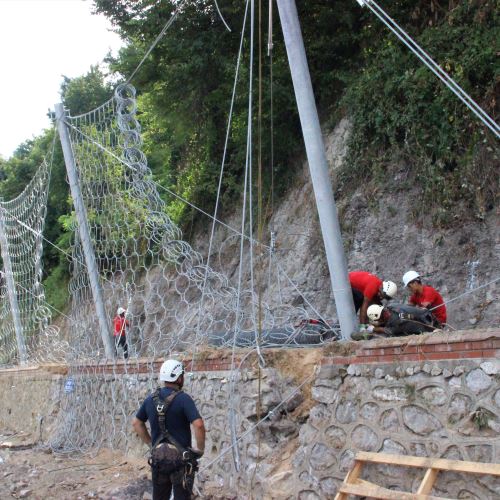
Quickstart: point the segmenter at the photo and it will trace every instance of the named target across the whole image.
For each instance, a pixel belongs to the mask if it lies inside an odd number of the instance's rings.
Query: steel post
[[[99,324],[100,332],[104,346],[106,357],[112,360],[115,356],[115,352],[105,308],[99,275],[87,220],[87,214],[80,188],[79,181],[68,129],[65,119],[66,114],[62,104],[56,104],[55,109],[57,126],[60,138],[68,176],[72,198],[74,203],[79,233],[82,244],[86,265]]]
[[[336,307],[343,339],[350,339],[351,335],[355,330],[357,325],[351,289],[349,284],[347,266],[336,206],[328,170],[325,150],[313,91],[296,7],[294,0],[277,0],[279,12],[293,83],[313,186],[326,253]]]

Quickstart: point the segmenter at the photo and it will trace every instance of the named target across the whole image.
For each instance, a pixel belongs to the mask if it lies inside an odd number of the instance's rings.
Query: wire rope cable
[[[476,116],[498,139],[500,136],[500,127],[454,80],[433,60],[429,54],[425,51],[373,0],[355,0],[362,6],[367,6],[370,11],[405,45],[416,55],[418,59],[434,73]]]

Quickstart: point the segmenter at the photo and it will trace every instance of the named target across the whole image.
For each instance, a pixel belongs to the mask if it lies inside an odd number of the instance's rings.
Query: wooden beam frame
[[[448,471],[477,474],[500,476],[500,464],[491,464],[478,462],[462,461],[381,453],[357,452],[353,468],[348,473],[334,500],[348,500],[349,495],[364,496],[371,498],[390,500],[449,500],[444,498],[429,495],[440,471]],[[391,490],[359,478],[365,463],[370,463],[427,469],[416,493]]]

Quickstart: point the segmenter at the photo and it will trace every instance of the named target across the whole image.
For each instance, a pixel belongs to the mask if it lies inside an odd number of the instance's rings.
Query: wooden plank
[[[459,461],[453,460],[402,455],[398,455],[382,453],[358,452],[356,456],[356,460],[373,463],[412,467],[428,468],[458,472],[478,474],[487,474],[500,476],[500,464],[493,464],[478,462]]]
[[[355,460],[354,466],[348,473],[344,481],[347,484],[352,483],[357,480],[361,472],[363,465],[363,461]],[[334,500],[348,500],[348,494],[344,494],[340,492],[336,495]]]
[[[439,471],[438,469],[429,468],[426,472],[422,481],[417,491],[418,494],[429,494],[432,489]]]
[[[387,500],[452,500],[452,499],[427,495],[391,490],[369,482],[358,479],[352,484],[342,484],[340,490],[344,494],[350,495],[365,496],[371,498]]]

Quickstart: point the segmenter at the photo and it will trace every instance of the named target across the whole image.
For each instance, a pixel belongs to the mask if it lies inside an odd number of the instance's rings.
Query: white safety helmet
[[[407,287],[409,283],[415,280],[420,278],[420,276],[416,271],[412,270],[408,271],[403,275],[403,282],[405,287]]]
[[[122,308],[124,307],[119,307],[117,310],[117,315],[122,315],[120,314],[126,313],[126,309]]]
[[[165,361],[162,365],[160,369],[159,380],[166,382],[174,382],[184,373],[184,369],[183,365],[179,360],[170,359]]]
[[[370,321],[378,321],[380,318],[382,313],[383,307],[383,306],[375,304],[373,304],[368,307],[367,311],[367,315]]]
[[[394,282],[390,281],[383,281],[382,288],[382,290],[383,294],[392,299],[396,296],[397,292],[397,286]]]

